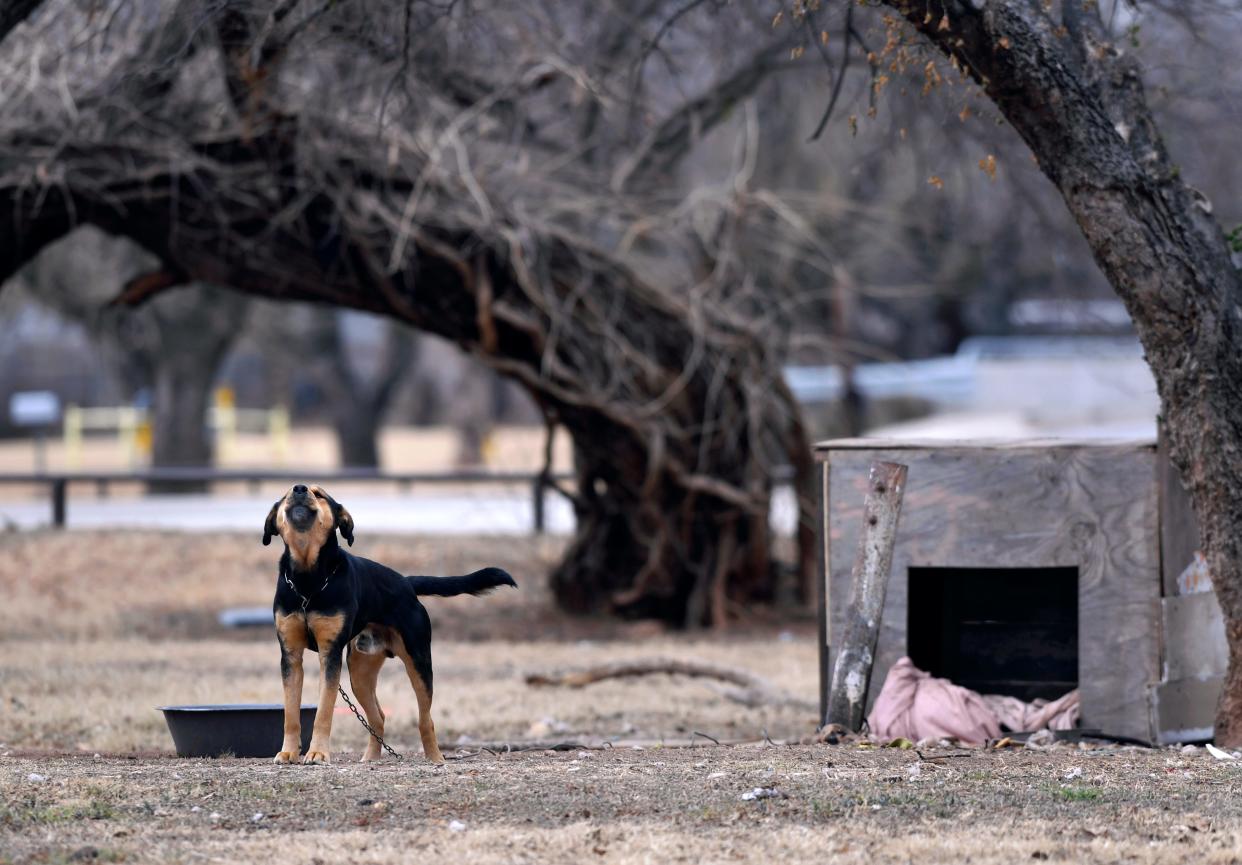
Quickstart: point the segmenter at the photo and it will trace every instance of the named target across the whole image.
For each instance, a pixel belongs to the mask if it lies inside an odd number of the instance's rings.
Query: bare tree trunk
[[[160,347],[151,357],[154,385],[152,401],[152,464],[154,468],[207,467],[214,463],[214,442],[208,426],[208,416],[215,380],[221,364],[242,331],[247,302],[244,298],[211,286],[195,285],[186,287],[151,304],[147,309],[157,322]],[[205,483],[156,481],[149,486],[154,492],[199,492],[206,489]]]
[[[307,354],[322,359],[322,382],[332,405],[332,422],[337,439],[339,458],[343,466],[353,468],[377,468],[380,464],[379,435],[381,425],[400,384],[409,370],[416,355],[414,335],[395,321],[387,324],[378,368],[366,376],[358,370],[350,355],[353,349],[343,337],[340,316],[336,310],[324,309],[316,313],[303,340]]]
[[[181,355],[166,359],[155,368],[152,408],[152,466],[159,468],[212,466],[214,449],[207,425],[207,416],[216,369],[214,364],[204,365],[199,357]],[[150,491],[159,493],[180,492],[202,492],[207,486],[201,482],[155,481],[150,484]]]
[[[367,405],[356,405],[352,403],[335,404],[333,414],[333,423],[338,445],[339,456],[342,466],[350,468],[374,468],[380,466],[380,456],[378,438],[380,419]]]
[[[1018,2],[925,2],[918,0],[887,1],[980,85],[1031,148],[1044,174],[1056,185],[1090,245],[1097,261],[1131,314],[1155,378],[1162,402],[1162,427],[1201,524],[1203,546],[1224,616],[1230,645],[1230,667],[1217,717],[1216,740],[1232,746],[1242,745],[1242,489],[1242,283],[1208,200],[1185,184],[1165,149],[1146,99],[1137,61],[1110,44],[1093,4],[1062,3],[1062,21],[1052,20],[1048,5]]]
[[[240,223],[261,222],[274,206],[261,182],[246,195],[230,185],[228,209],[207,207],[220,176],[212,169],[144,180],[145,194],[119,211],[110,203],[116,195],[107,183],[74,190],[71,204],[50,197],[43,207],[0,207],[0,234],[8,214],[27,213],[24,230],[9,232],[18,241],[0,247],[0,278],[73,225],[73,214],[91,219],[108,231],[129,235],[185,276],[208,275],[243,292],[287,298],[319,298],[388,314],[451,339],[493,368],[519,381],[574,439],[577,488],[571,495],[580,526],[552,581],[556,596],[565,609],[655,616],[679,624],[720,624],[751,601],[773,598],[776,579],[767,519],[773,471],[782,464],[795,466],[797,489],[810,489],[810,461],[798,408],[784,384],[779,367],[742,323],[709,309],[691,310],[671,294],[654,288],[594,247],[555,235],[532,239],[524,261],[514,260],[505,238],[425,228],[410,245],[410,261],[418,261],[418,292],[407,270],[382,278],[367,268],[323,270],[305,239],[324,236],[334,222],[362,219],[344,177],[337,185],[338,200],[303,212],[301,229],[271,236],[263,250],[223,242],[217,212],[228,212]],[[808,502],[803,495],[797,584],[809,586],[813,559]],[[257,159],[250,176],[272,177],[250,146],[215,144],[233,159]],[[362,245],[341,248],[341,259],[366,262],[374,253]],[[26,189],[0,186],[0,202],[25,201]],[[136,281],[118,299],[122,303],[152,296]],[[134,150],[131,165],[146,178],[146,156]],[[204,206],[192,212],[175,204],[190,197]],[[398,185],[396,211],[409,193]],[[123,174],[114,181],[126,189],[132,181]],[[169,222],[185,222],[171,233]]]
[[[153,264],[141,250],[92,230],[83,230],[42,257],[21,274],[28,294],[37,302],[81,326],[115,367],[126,399],[146,387],[152,392],[152,464],[158,468],[211,466],[213,449],[207,426],[207,414],[217,370],[243,328],[248,301],[236,294],[197,284],[163,296],[141,309],[117,308],[107,304],[107,296],[83,290],[83,283],[95,283],[101,290],[116,292],[123,280]],[[203,483],[154,483],[151,489],[162,492],[203,490]],[[140,285],[163,282],[167,276],[158,271],[145,273],[133,281]]]

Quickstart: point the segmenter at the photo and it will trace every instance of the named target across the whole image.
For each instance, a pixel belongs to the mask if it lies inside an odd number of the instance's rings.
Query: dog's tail
[[[463,576],[438,577],[430,576],[410,576],[406,578],[416,594],[448,597],[462,594],[479,595],[485,594],[502,585],[517,587],[516,583],[510,574],[500,568],[488,567]]]

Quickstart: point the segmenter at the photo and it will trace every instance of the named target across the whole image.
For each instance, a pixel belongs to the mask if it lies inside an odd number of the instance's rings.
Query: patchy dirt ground
[[[490,755],[486,753],[436,769],[425,763],[280,768],[259,760],[194,761],[81,757],[0,757],[0,858],[13,861],[250,862],[312,863],[441,861],[496,862],[724,862],[747,861],[917,862],[1236,863],[1241,855],[1239,770],[1208,757],[1124,750],[1087,752],[954,752],[864,751],[852,746],[710,746],[691,748]],[[773,797],[742,798],[758,789]]]
[[[269,603],[274,555],[250,537],[207,538],[166,533],[65,533],[0,534],[0,857],[0,862],[248,862],[277,857],[281,863],[412,862],[423,856],[471,862],[722,862],[790,859],[844,862],[1242,862],[1242,769],[1198,751],[1096,750],[911,751],[765,743],[807,739],[815,717],[804,708],[739,707],[710,683],[665,677],[601,683],[580,691],[527,687],[525,671],[660,655],[703,660],[756,672],[792,694],[815,698],[816,654],[810,621],[749,621],[721,636],[671,634],[653,626],[564,619],[552,610],[544,579],[557,548],[542,540],[360,538],[359,550],[411,572],[457,572],[496,562],[519,574],[522,590],[479,599],[428,600],[436,631],[436,720],[442,747],[455,759],[439,770],[419,758],[413,695],[396,667],[385,668],[378,693],[391,718],[390,738],[410,759],[369,765],[356,762],[366,733],[338,707],[332,767],[277,767],[264,760],[178,760],[156,705],[186,702],[279,701],[278,655],[269,632],[227,632],[213,623],[223,606]],[[535,741],[619,742],[607,750],[488,753],[479,743]],[[754,744],[716,747],[695,733]]]

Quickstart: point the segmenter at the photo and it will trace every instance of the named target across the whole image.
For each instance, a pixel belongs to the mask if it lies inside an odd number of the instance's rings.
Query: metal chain
[[[338,684],[338,690],[342,698],[361,724],[374,739],[379,743],[381,747],[399,761],[404,758],[384,741],[383,737],[375,731],[346,693],[342,685]],[[300,593],[290,578],[287,570],[282,567],[281,574],[285,582],[295,595],[300,598],[302,611],[306,613],[311,597],[304,596]],[[329,575],[319,590],[313,594],[318,594],[324,590],[340,566],[338,562],[337,567]],[[309,624],[307,620],[306,626],[309,633]]]
[[[311,596],[305,596],[301,594],[289,576],[287,569],[282,566],[281,571],[281,575],[288,586],[301,601],[301,608],[304,613],[308,612],[308,607]],[[329,574],[321,588],[314,593],[315,596],[325,589],[332,578],[340,568],[339,562],[337,567]],[[309,632],[309,623],[306,624]]]
[[[349,697],[342,686],[338,684],[338,690],[342,698],[362,725],[372,737],[379,743],[381,747],[398,760],[403,760],[402,756],[386,743],[382,736],[375,731]]]

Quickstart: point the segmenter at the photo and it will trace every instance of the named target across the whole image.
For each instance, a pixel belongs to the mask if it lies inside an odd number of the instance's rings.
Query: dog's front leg
[[[276,620],[278,637],[281,650],[281,666],[284,700],[284,734],[281,749],[274,759],[276,763],[287,764],[297,760],[301,750],[301,703],[304,677],[303,664],[303,655],[306,645],[304,620],[301,615],[287,616],[277,614]]]
[[[303,763],[330,763],[330,741],[332,721],[342,668],[342,657],[345,641],[345,618],[344,614],[328,615],[313,613],[307,618],[318,647],[321,673],[319,698],[311,741]]]

